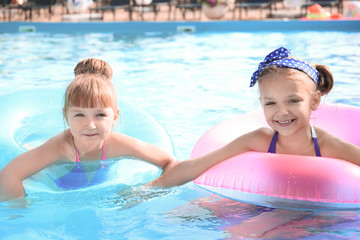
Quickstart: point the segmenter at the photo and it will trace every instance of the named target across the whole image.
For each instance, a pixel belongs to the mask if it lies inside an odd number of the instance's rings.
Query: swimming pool
[[[281,22],[234,22],[208,23],[163,23],[163,29],[159,24],[137,23],[133,25],[114,23],[94,25],[91,32],[91,25],[73,24],[46,25],[35,23],[0,23],[0,88],[0,96],[5,98],[12,94],[24,97],[18,93],[26,90],[34,99],[38,90],[47,89],[61,93],[73,76],[73,68],[78,61],[88,57],[97,57],[110,63],[114,71],[114,83],[120,98],[147,111],[164,126],[172,138],[176,156],[180,159],[187,159],[196,140],[213,125],[231,117],[259,107],[256,88],[248,89],[250,76],[265,53],[280,46],[288,46],[294,54],[311,62],[327,65],[332,69],[335,79],[335,86],[330,95],[324,98],[325,103],[340,102],[360,106],[360,98],[357,91],[360,87],[360,30],[358,22],[325,22],[322,27],[320,22],[283,21],[285,30],[281,30]],[[115,186],[89,190],[60,193],[40,193],[30,195],[26,200],[0,204],[0,239],[230,239],[253,238],[350,239],[359,238],[360,211],[338,212],[311,212],[271,209],[233,201],[208,193],[190,183],[181,187],[150,192]],[[32,26],[35,32],[19,32],[20,26]],[[45,120],[51,123],[52,117],[45,114]],[[0,146],[1,152],[7,151]]]

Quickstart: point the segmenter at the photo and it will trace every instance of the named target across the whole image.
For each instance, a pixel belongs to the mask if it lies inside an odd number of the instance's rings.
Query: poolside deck
[[[38,14],[35,10],[29,17],[29,12],[25,13],[24,11],[17,9],[11,9],[10,19],[8,11],[4,17],[5,11],[1,10],[0,13],[0,21],[22,21],[45,22],[57,22],[68,21],[72,22],[91,21],[102,21],[106,22],[115,21],[130,21],[128,12],[121,9],[116,10],[115,18],[111,11],[106,11],[102,17],[102,19],[99,19],[99,13],[92,12],[92,18],[89,18],[89,11],[87,11],[82,14],[68,12],[66,4],[57,4],[52,7],[52,13],[50,16],[47,9],[41,9]],[[286,4],[283,2],[277,2],[275,10],[272,11],[273,16],[270,16],[268,8],[261,11],[258,9],[250,9],[246,12],[243,10],[240,18],[239,9],[234,12],[233,10],[229,9],[225,15],[220,21],[245,20],[255,20],[270,19],[298,18],[300,14],[303,14],[300,9],[290,11],[286,8]],[[133,12],[131,21],[205,21],[209,21],[202,11],[193,12],[189,10],[186,14],[186,18],[184,19],[179,9],[176,9],[174,4],[171,9],[166,5],[160,6],[160,10],[155,16],[153,12],[144,12],[142,17],[138,12]]]
[[[138,21],[158,22],[171,21],[214,21],[206,17],[203,11],[187,11],[185,19],[180,10],[175,7],[176,0],[171,0],[171,8],[167,5],[161,5],[156,15],[152,12],[144,11],[141,15],[138,10],[132,13],[132,19],[129,19],[129,13],[122,9],[117,9],[114,16],[111,11],[105,11],[103,15],[94,11],[90,13],[89,9],[100,5],[100,2],[111,1],[109,0],[93,0],[94,2],[83,14],[68,11],[67,0],[56,0],[56,2],[61,2],[52,6],[51,14],[48,13],[48,8],[41,9],[40,11],[34,10],[30,15],[30,11],[26,11],[15,8],[4,7],[0,7],[0,22],[12,22],[16,21],[39,22],[87,22],[92,21],[115,22]],[[234,6],[229,6],[229,9],[223,18],[217,21],[259,20],[276,19],[297,19],[305,16],[306,12],[306,8],[301,9],[300,7],[290,9],[287,5],[290,0],[274,0],[271,13],[269,9],[249,8],[246,12],[243,8],[241,15],[238,7],[234,12]],[[331,14],[338,14],[345,17],[346,5],[353,0],[340,0],[340,7],[324,8],[325,11]],[[18,1],[29,1],[27,0],[15,0]],[[360,17],[356,17],[358,21]]]

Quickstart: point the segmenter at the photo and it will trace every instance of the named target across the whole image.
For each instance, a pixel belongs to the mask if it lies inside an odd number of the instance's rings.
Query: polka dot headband
[[[265,57],[264,61],[259,64],[258,69],[258,70],[254,72],[251,78],[250,87],[253,87],[258,80],[259,76],[264,69],[270,66],[283,67],[295,69],[299,70],[304,72],[313,79],[316,84],[318,84],[319,72],[312,66],[308,63],[302,60],[298,59],[290,58],[289,55],[291,54],[291,50],[287,49],[283,47],[281,47],[275,50]]]

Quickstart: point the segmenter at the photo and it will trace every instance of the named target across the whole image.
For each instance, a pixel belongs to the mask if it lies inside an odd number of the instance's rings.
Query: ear
[[[112,126],[113,128],[115,126],[119,116],[119,110],[118,108],[116,112],[114,112],[114,118]]]
[[[321,99],[321,95],[320,91],[316,91],[313,95],[311,106],[311,108],[313,111],[317,110],[318,106],[320,105]]]

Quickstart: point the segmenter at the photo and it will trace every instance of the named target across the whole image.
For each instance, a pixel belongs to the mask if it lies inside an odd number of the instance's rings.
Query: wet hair
[[[115,89],[112,83],[102,75],[94,74],[80,74],[70,83],[65,92],[64,101],[63,114],[65,118],[68,111],[69,107],[94,108],[99,107],[112,108],[115,114],[118,109]]]
[[[328,94],[331,90],[333,86],[334,82],[333,76],[330,70],[327,66],[323,65],[314,65],[314,66],[319,73],[319,77],[317,86],[317,90],[320,91],[320,92],[322,96]],[[291,71],[298,71],[302,72],[307,75],[306,73],[300,70],[291,68],[274,66],[271,66],[266,68],[260,73],[258,82],[261,82],[261,78],[267,75],[271,74],[275,72],[280,68],[281,69],[288,69]],[[311,79],[309,75],[309,79]],[[316,84],[314,81],[313,82]]]
[[[76,77],[77,76],[83,74],[99,74],[105,77],[106,79],[111,80],[113,75],[113,71],[109,64],[106,62],[102,60],[93,58],[89,58],[83,60],[78,63],[74,69],[74,73]]]

